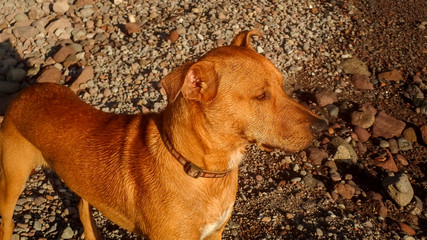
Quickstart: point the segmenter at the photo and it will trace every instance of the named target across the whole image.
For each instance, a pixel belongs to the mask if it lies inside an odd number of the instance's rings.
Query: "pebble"
[[[174,42],[178,40],[179,36],[179,34],[177,30],[174,30],[170,32],[168,38],[171,42]]]
[[[314,178],[312,175],[313,174],[308,174],[304,176],[302,180],[304,181],[305,185],[306,186],[310,188],[324,188],[325,186],[323,182],[319,180]]]
[[[352,125],[359,126],[364,127],[362,128],[367,128],[371,127],[374,123],[375,119],[375,113],[374,113],[371,111],[354,111],[351,115],[351,121]]]
[[[380,147],[384,148],[388,148],[390,145],[388,141],[382,140],[381,139],[379,146],[380,144]]]
[[[330,104],[326,106],[326,107],[328,111],[330,116],[334,118],[338,117],[339,113],[339,107],[333,104]]]
[[[137,33],[141,32],[141,28],[139,24],[131,22],[130,22],[125,25],[125,29],[128,34]]]
[[[408,140],[404,138],[398,138],[397,141],[398,146],[400,151],[407,151],[412,149],[413,147],[412,148],[412,143]]]
[[[74,237],[74,231],[70,228],[72,227],[66,227],[61,236],[61,238],[66,239],[70,239]]]
[[[364,128],[358,125],[357,124],[354,128],[354,132],[357,136],[359,140],[359,141],[364,142],[368,141],[371,136],[371,134]]]
[[[53,66],[47,66],[43,71],[41,75],[38,77],[36,81],[39,83],[48,82],[55,83],[59,83],[61,79],[62,74],[60,70],[57,68]]]
[[[300,181],[302,180],[301,177],[294,177],[289,180],[293,183],[301,182]]]
[[[39,30],[34,27],[30,26],[21,26],[19,27],[13,28],[12,32],[16,38],[21,38],[28,39],[32,38],[40,32]]]
[[[353,164],[357,163],[358,159],[358,158],[357,154],[349,143],[348,143],[343,139],[339,137],[334,137],[331,141],[332,145],[336,146],[336,151],[333,157],[334,160],[344,162],[349,164]]]
[[[414,195],[414,191],[409,180],[407,175],[403,173],[399,173],[394,176],[388,176],[383,180],[382,184],[384,188],[390,197],[398,204],[403,207],[410,203]]]
[[[53,3],[53,7],[52,7],[55,12],[59,14],[64,14],[70,7],[67,0],[57,0]]]
[[[422,138],[425,144],[427,144],[427,125],[424,125],[420,127],[420,130]]]
[[[406,224],[401,222],[399,222],[399,225],[402,231],[411,236],[412,236],[416,235],[416,231],[413,228]]]
[[[335,93],[331,92],[319,92],[321,93],[316,93],[315,96],[317,104],[321,107],[332,104],[337,101],[337,98]]]
[[[377,115],[373,124],[373,137],[380,137],[389,138],[396,137],[400,136],[406,125],[404,122],[390,116],[383,111],[380,111]]]
[[[86,66],[81,73],[78,78],[74,81],[70,87],[70,89],[76,92],[79,90],[81,84],[85,83],[89,80],[94,78],[94,70],[92,66]]]
[[[357,74],[353,74],[351,78],[351,80],[354,86],[359,89],[366,90],[373,90],[374,88],[374,87],[370,80],[368,75]]]
[[[54,54],[53,58],[57,63],[61,63],[64,62],[67,57],[72,54],[75,54],[76,52],[72,47],[68,46],[64,46],[60,48],[59,51]]]
[[[417,136],[414,129],[411,127],[407,128],[402,132],[403,139],[404,138],[412,143],[416,143],[417,141]]]
[[[264,180],[263,176],[259,175],[256,175],[256,180],[259,181],[263,181]]]
[[[394,159],[389,157],[384,161],[378,161],[374,164],[377,166],[381,167],[386,170],[390,172],[398,172],[398,168],[394,160]]]
[[[393,138],[394,139],[390,139],[388,140],[390,152],[393,154],[394,154],[398,153],[399,149],[397,141]]]
[[[356,58],[351,58],[344,61],[343,62],[340,66],[344,71],[347,74],[357,74],[369,76],[371,75],[365,62],[362,61]]]
[[[271,217],[265,216],[267,217],[264,217],[260,220],[263,222],[267,222],[265,223],[271,222],[272,218],[271,220]]]
[[[321,165],[323,160],[328,158],[328,154],[325,150],[317,148],[308,148],[307,153],[308,151],[308,155],[307,158],[310,163],[315,166],[320,165]]]
[[[378,74],[378,78],[381,79],[389,81],[395,81],[399,82],[399,81],[403,80],[403,78],[400,71],[393,69],[392,71],[386,72],[385,72]]]
[[[320,228],[316,228],[316,234],[319,236],[323,236],[323,232]]]

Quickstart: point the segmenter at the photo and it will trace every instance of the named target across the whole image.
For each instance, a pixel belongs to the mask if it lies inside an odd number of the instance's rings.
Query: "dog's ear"
[[[253,48],[251,45],[251,36],[257,36],[262,37],[262,35],[260,31],[255,29],[254,30],[246,31],[244,31],[240,33],[236,36],[234,38],[230,45],[232,46],[236,46],[245,47],[253,50]]]
[[[200,61],[191,66],[189,70],[187,71],[182,89],[182,93],[185,98],[202,102],[206,102],[212,100],[215,96],[217,92],[217,86],[218,76],[213,62],[205,61]]]
[[[193,61],[190,61],[175,69],[161,80],[161,84],[165,90],[168,97],[168,103],[171,103],[175,101],[179,94],[182,88],[187,73],[190,68],[194,63]]]

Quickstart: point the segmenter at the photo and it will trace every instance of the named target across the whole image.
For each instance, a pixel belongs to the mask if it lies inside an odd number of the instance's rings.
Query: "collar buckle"
[[[186,174],[196,179],[200,177],[202,175],[203,171],[201,168],[194,164],[190,162],[186,162],[184,166],[184,170]]]

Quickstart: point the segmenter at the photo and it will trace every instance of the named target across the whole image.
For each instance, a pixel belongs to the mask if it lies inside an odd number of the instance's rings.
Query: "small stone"
[[[399,225],[402,231],[411,236],[414,236],[416,233],[414,229],[408,225],[404,223],[400,222]]]
[[[355,151],[351,145],[343,139],[339,137],[335,137],[331,140],[331,144],[335,146],[337,150],[333,158],[336,161],[341,161],[345,162],[349,164],[353,164],[357,163],[358,159],[357,153]]]
[[[319,93],[316,93],[315,96],[317,104],[321,107],[323,107],[327,105],[334,104],[332,103],[336,102],[337,98],[335,94],[336,93],[328,92],[323,92]]]
[[[21,22],[29,20],[29,17],[24,13],[20,13],[16,15],[14,19],[15,19],[16,22]]]
[[[94,78],[94,71],[92,66],[86,66],[81,73],[78,78],[74,81],[70,87],[70,89],[76,92],[80,89],[80,84],[86,83],[89,80]]]
[[[408,166],[409,164],[405,157],[399,154],[396,155],[396,159],[401,165],[405,166]]]
[[[319,228],[316,229],[316,234],[319,236],[323,236],[323,231]]]
[[[94,3],[94,1],[92,0],[78,0],[75,2],[75,6],[78,8],[82,8],[81,7],[89,5],[93,5]]]
[[[359,89],[366,90],[373,90],[374,88],[374,87],[370,80],[368,75],[354,74],[353,74],[351,78],[351,80],[354,86]]]
[[[388,211],[383,202],[382,199],[383,198],[381,194],[374,192],[370,191],[372,192],[368,192],[368,197],[371,199],[374,209],[377,214],[383,218],[387,217]]]
[[[339,113],[339,107],[333,104],[330,104],[326,106],[326,107],[328,111],[330,116],[336,118],[334,117],[338,117]]]
[[[345,60],[340,66],[344,71],[347,74],[358,74],[370,76],[371,74],[369,71],[367,66],[366,63],[356,58],[352,58]]]
[[[22,82],[27,77],[27,73],[24,69],[18,68],[13,68],[9,70],[6,77],[7,81],[12,82]]]
[[[303,182],[304,180],[305,186],[306,186],[310,188],[314,188],[318,187],[323,188],[325,187],[323,183],[319,180],[315,179],[311,174],[308,174],[303,177]]]
[[[54,12],[58,13],[59,14],[64,14],[67,10],[68,12],[69,7],[70,7],[67,0],[56,0],[54,4],[53,3],[53,8]]]
[[[53,57],[53,58],[56,62],[60,63],[64,62],[64,61],[68,56],[72,54],[76,54],[75,50],[72,48],[68,46],[63,46]]]
[[[388,158],[384,161],[377,161],[376,160],[375,165],[380,167],[390,172],[398,172],[398,168],[396,164],[393,159],[394,158]]]
[[[317,148],[310,148],[306,151],[308,151],[308,154],[307,158],[310,163],[315,166],[320,165],[321,165],[323,160],[328,158],[328,154],[325,150]]]
[[[171,31],[168,37],[168,39],[172,42],[176,42],[174,41],[178,40],[179,36],[179,34],[177,30],[172,30],[174,31]]]
[[[141,28],[139,24],[130,22],[125,25],[125,29],[127,33],[128,34],[137,33],[141,32]]]
[[[354,129],[354,133],[356,134],[358,138],[361,142],[365,142],[368,141],[371,136],[371,134],[364,128],[360,126],[356,125]]]
[[[326,161],[324,164],[324,166],[328,167],[331,173],[332,172],[337,171],[338,169],[336,163],[334,161],[328,160],[330,161]]]
[[[413,147],[412,148],[412,143],[408,140],[404,138],[398,138],[397,141],[397,145],[398,143],[399,150],[403,151],[407,151],[412,149]]]
[[[342,179],[339,173],[337,172],[332,172],[330,175],[331,179],[335,182],[341,181]]]
[[[63,232],[61,236],[61,238],[65,239],[69,239],[73,238],[74,234],[74,231],[69,227],[67,227]]]
[[[32,38],[40,32],[39,30],[34,27],[30,26],[22,26],[14,28],[13,28],[12,32],[15,36],[17,38],[21,38],[28,39]]]
[[[292,183],[296,183],[301,181],[302,180],[301,177],[293,177],[295,178],[291,178],[290,180]]]
[[[389,81],[395,81],[399,82],[399,81],[403,80],[403,78],[400,71],[394,69],[391,71],[378,74],[378,78],[381,79]]]
[[[262,181],[264,178],[260,175],[256,175],[256,180],[258,181]]]
[[[71,19],[65,18],[61,18],[55,21],[54,21],[47,26],[46,29],[47,32],[53,33],[59,28],[67,28],[72,27],[70,20]]]
[[[348,184],[344,183],[337,183],[339,184],[335,185],[335,189],[339,195],[346,199],[350,199],[354,196],[355,192],[355,191],[354,187]]]
[[[383,180],[382,184],[385,189],[391,198],[398,204],[403,207],[410,203],[414,195],[414,191],[409,180],[407,175],[403,173],[399,173],[394,176],[388,176]]]
[[[55,83],[59,83],[60,80],[62,75],[61,71],[57,68],[53,66],[49,66],[45,67],[42,73],[37,79],[36,81],[39,83],[48,82]]]
[[[390,139],[388,140],[390,152],[393,154],[394,154],[398,153],[399,149],[397,142],[395,139]]]
[[[368,128],[372,126],[375,120],[375,114],[371,111],[354,111],[351,115],[351,121],[352,125],[364,127],[362,128]]]
[[[90,17],[94,14],[94,10],[91,8],[84,8],[80,10],[80,14],[82,18],[86,18]]]
[[[385,141],[386,140],[381,140],[379,145],[380,145],[381,148],[388,148],[390,146],[389,142]]]
[[[410,128],[406,128],[403,132],[402,135],[405,139],[409,140],[412,143],[416,143],[417,141],[417,136],[414,129],[412,127],[408,127]]]
[[[266,223],[271,222],[271,217],[265,216],[267,217],[264,217],[260,220],[263,222],[268,222]]]
[[[105,41],[106,39],[107,41],[107,37],[105,33],[97,33],[94,38],[94,40],[101,42]]]
[[[400,136],[402,132],[406,125],[404,122],[394,118],[388,115],[383,111],[380,111],[377,115],[374,122],[373,127],[373,135],[374,137],[378,137],[391,138],[396,136]]]

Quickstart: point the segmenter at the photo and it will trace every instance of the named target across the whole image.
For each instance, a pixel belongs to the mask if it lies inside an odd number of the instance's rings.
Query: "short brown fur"
[[[92,217],[91,205],[101,211],[105,216],[125,229],[140,234],[146,234],[151,239],[220,239],[235,200],[237,189],[238,165],[247,145],[253,142],[264,148],[279,148],[293,152],[303,149],[313,140],[312,126],[321,120],[314,114],[285,95],[282,89],[282,77],[279,71],[265,58],[254,51],[249,43],[251,35],[260,35],[258,31],[245,31],[236,36],[231,45],[212,50],[195,63],[190,62],[173,71],[161,81],[170,101],[165,110],[159,114],[118,115],[99,111],[83,102],[68,87],[52,84],[40,84],[24,89],[8,108],[0,131],[1,169],[0,192],[0,213],[2,220],[0,227],[0,240],[11,239],[14,227],[12,217],[15,204],[31,171],[38,165],[50,166],[81,199],[79,211],[86,239],[101,239]],[[185,174],[182,166],[165,147],[161,137],[163,133],[170,139],[175,149],[194,164],[207,170],[218,171],[231,170],[230,174],[222,178],[193,178]]]

